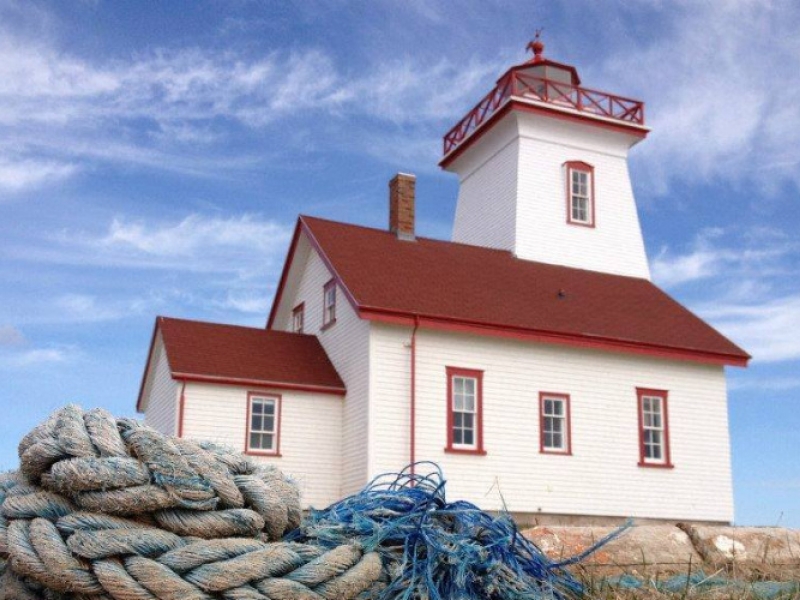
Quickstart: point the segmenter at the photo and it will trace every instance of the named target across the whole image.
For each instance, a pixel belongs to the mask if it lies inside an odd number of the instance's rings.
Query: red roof
[[[159,316],[156,320],[153,341],[157,332],[161,333],[171,373],[175,379],[305,390],[344,395],[345,386],[316,336],[264,329],[177,319]],[[141,406],[143,387],[150,367],[150,356],[143,379],[137,409]]]
[[[303,216],[298,223],[298,233],[304,231],[333,272],[362,318],[411,323],[416,319],[422,326],[456,329],[594,347],[610,348],[706,362],[745,365],[750,355],[647,280],[522,260],[505,251],[423,238],[412,241],[400,240],[391,232]],[[280,299],[280,288],[270,318],[270,326]]]

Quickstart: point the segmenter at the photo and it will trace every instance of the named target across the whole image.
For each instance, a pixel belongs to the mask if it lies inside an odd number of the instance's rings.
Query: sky
[[[56,2],[0,0],[0,408],[0,469],[16,468],[16,442],[54,409],[68,402],[105,407],[118,415],[132,415],[156,314],[263,327],[298,212],[381,228],[387,224],[387,182],[398,170],[417,174],[417,230],[420,235],[449,239],[457,194],[457,177],[438,169],[442,135],[481,98],[508,67],[528,59],[524,46],[541,27],[548,57],[577,66],[584,86],[644,100],[650,136],[631,151],[630,168],[654,282],[754,355],[749,369],[728,368],[730,425],[737,524],[800,526],[800,229],[800,7],[793,1],[729,0],[713,2],[638,0],[462,1],[208,0],[189,3],[91,0]]]

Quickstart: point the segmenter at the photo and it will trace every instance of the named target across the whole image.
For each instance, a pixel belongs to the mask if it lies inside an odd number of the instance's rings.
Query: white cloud
[[[672,181],[681,180],[692,182],[716,179],[731,183],[751,181],[775,190],[781,181],[790,180],[800,186],[800,87],[786,84],[795,79],[800,66],[800,44],[793,32],[798,21],[796,4],[783,0],[765,3],[759,0],[745,0],[736,2],[683,2],[649,5],[649,18],[660,22],[648,47],[631,52],[629,48],[619,48],[605,63],[606,76],[625,89],[644,95],[647,102],[648,125],[654,129],[648,140],[636,153],[638,167],[645,172],[643,179],[655,192],[667,193]]]
[[[0,354],[0,368],[25,368],[64,363],[73,360],[77,354],[77,349],[73,346],[59,346],[61,347],[38,348],[11,353],[7,352]]]
[[[756,304],[733,304],[717,303],[697,306],[697,310],[751,354],[757,362],[773,362],[800,359],[800,294],[780,297],[773,300]]]
[[[483,94],[488,82],[506,65],[502,60],[451,62],[445,58],[424,65],[409,57],[364,66],[357,75],[348,72],[316,47],[271,53],[255,58],[232,49],[225,51],[197,48],[155,49],[124,59],[107,60],[79,57],[59,49],[49,35],[28,36],[0,23],[0,138],[0,188],[20,190],[71,175],[88,164],[101,161],[203,176],[225,176],[233,167],[248,169],[269,162],[263,150],[230,152],[233,125],[263,135],[263,129],[287,118],[318,119],[321,113],[343,123],[355,136],[380,141],[383,135],[375,123],[412,128],[396,136],[395,152],[429,157],[429,140],[442,135],[442,120],[453,121]],[[352,137],[340,135],[323,123],[314,130],[316,144],[328,133],[327,143],[347,146]],[[216,151],[223,146],[230,148],[224,156]],[[396,160],[391,153],[380,158]]]
[[[800,294],[795,285],[800,275],[800,244],[794,238],[774,229],[761,228],[743,231],[714,229],[701,231],[686,253],[677,253],[665,247],[651,263],[653,280],[662,287],[682,289],[688,295],[681,300],[751,354],[757,363],[800,360]],[[691,287],[687,284],[701,282],[702,286]]]
[[[779,392],[800,389],[800,377],[787,377],[778,376],[766,378],[750,377],[744,378],[728,377],[728,388],[732,391],[770,391]]]
[[[666,245],[651,261],[651,272],[654,281],[660,285],[669,288],[692,282],[717,278],[727,280],[730,285],[741,289],[740,294],[754,292],[753,279],[765,281],[770,277],[784,276],[800,260],[800,243],[780,231],[764,228],[750,230],[743,232],[735,230],[726,231],[719,228],[710,228],[700,231],[686,253],[677,253]]]
[[[105,259],[111,262],[120,261],[130,266],[169,268],[206,271],[241,272],[251,269],[256,263],[267,265],[283,252],[288,243],[292,230],[290,226],[270,220],[262,220],[250,215],[226,218],[209,217],[193,214],[176,223],[149,224],[116,219],[111,224],[107,234],[100,238],[83,240],[85,244],[102,250]]]
[[[75,164],[49,160],[31,159],[13,160],[0,156],[0,189],[15,191],[36,186],[66,178],[73,174],[78,169]]]

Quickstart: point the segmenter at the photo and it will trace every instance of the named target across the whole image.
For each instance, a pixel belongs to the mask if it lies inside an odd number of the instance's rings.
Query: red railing
[[[605,93],[547,79],[543,79],[512,71],[499,81],[496,87],[488,94],[460,121],[443,137],[443,152],[445,156],[455,149],[513,96],[549,103],[582,112],[613,119],[637,125],[644,125],[644,102]]]

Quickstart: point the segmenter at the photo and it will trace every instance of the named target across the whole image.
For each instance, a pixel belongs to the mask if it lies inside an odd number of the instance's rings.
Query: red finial
[[[544,49],[544,43],[539,39],[544,28],[540,28],[535,31],[535,38],[527,45],[526,49],[531,50],[534,55],[533,62],[539,62],[545,59],[542,56]]]

